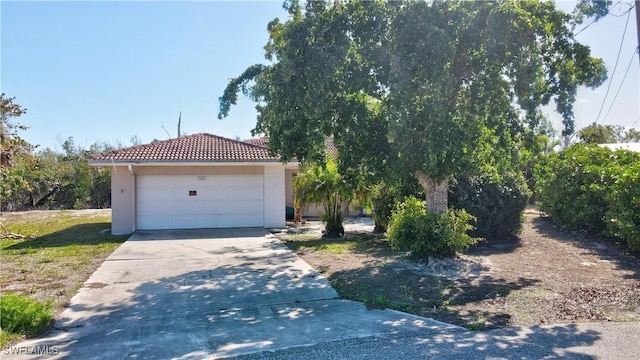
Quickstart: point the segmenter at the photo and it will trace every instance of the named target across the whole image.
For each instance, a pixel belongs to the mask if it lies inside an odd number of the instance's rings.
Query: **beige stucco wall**
[[[123,166],[115,166],[111,168],[111,195],[112,217],[112,234],[127,234],[135,232],[135,216],[134,212],[135,204],[135,177],[129,173],[127,167]]]
[[[276,165],[272,166],[264,166],[264,228],[282,228],[286,225],[285,212],[285,168],[281,165]]]
[[[136,231],[135,209],[136,203],[136,175],[264,175],[264,227],[284,227],[285,223],[286,186],[284,165],[277,163],[269,166],[256,165],[240,166],[233,165],[227,166],[131,166],[132,175],[127,166],[111,166],[112,219],[112,234],[128,234]],[[289,191],[291,191],[291,185],[289,181]]]
[[[286,169],[285,174],[285,200],[286,206],[290,206],[293,207],[293,182],[294,174],[297,174],[298,170],[296,169]]]
[[[324,211],[322,204],[310,204],[303,209],[302,212],[303,217],[320,217]],[[360,209],[351,208],[347,208],[347,204],[343,204],[342,209],[343,216],[356,215],[360,213]]]

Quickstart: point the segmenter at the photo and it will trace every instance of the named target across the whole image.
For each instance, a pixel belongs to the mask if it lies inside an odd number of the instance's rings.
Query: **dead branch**
[[[20,234],[9,232],[7,228],[0,222],[0,228],[2,228],[2,232],[0,232],[0,239],[31,239],[35,237],[31,236],[27,236]]]

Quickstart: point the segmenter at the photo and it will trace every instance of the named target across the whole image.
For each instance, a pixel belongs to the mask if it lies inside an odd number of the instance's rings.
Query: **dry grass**
[[[9,231],[31,237],[26,239],[0,239],[0,285],[3,292],[10,292],[25,295],[42,302],[51,302],[55,312],[61,310],[69,301],[81,285],[90,275],[128,236],[110,236],[110,210],[94,210],[66,211],[41,211],[14,213],[4,213],[0,219]]]
[[[629,252],[623,245],[609,239],[578,232],[561,232],[533,209],[528,209],[522,234],[516,239],[490,239],[470,249],[457,259],[448,261],[410,262],[401,253],[393,252],[383,237],[360,233],[346,233],[346,239],[328,240],[314,238],[310,232],[282,233],[278,235],[305,260],[325,275],[343,298],[364,302],[368,307],[381,308],[387,307],[460,325],[475,330],[516,325],[530,325],[593,321],[640,321],[640,256]]]

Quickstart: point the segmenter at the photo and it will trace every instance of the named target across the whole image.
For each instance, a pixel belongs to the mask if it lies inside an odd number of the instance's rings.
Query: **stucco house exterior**
[[[204,133],[200,133],[96,155],[89,159],[89,165],[111,169],[112,234],[128,234],[138,230],[169,229],[251,227],[279,228],[285,226],[285,208],[291,205],[293,197],[292,180],[300,165],[296,162],[282,163],[279,157],[270,155],[267,146],[240,141]]]
[[[618,150],[627,150],[636,152],[640,152],[640,143],[610,143],[606,144],[599,144],[599,146],[607,148],[613,151]]]

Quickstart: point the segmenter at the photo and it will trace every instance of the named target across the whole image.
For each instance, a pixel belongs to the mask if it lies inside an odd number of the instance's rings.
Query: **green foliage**
[[[19,105],[13,102],[15,98],[7,98],[3,92],[0,96],[0,210],[5,206],[9,198],[23,192],[27,186],[27,182],[24,179],[24,172],[28,171],[28,167],[17,166],[15,164],[23,161],[28,163],[33,161],[31,154],[33,147],[19,136],[19,132],[28,128],[16,122],[12,119],[19,117],[25,113],[26,109]]]
[[[523,221],[523,214],[530,194],[522,174],[518,172],[510,172],[501,174],[485,172],[469,178],[457,179],[451,187],[449,194],[449,200],[452,207],[466,210],[477,219],[476,229],[471,233],[475,236],[487,238],[495,238],[514,237],[518,235],[521,229]]]
[[[349,201],[352,195],[353,190],[338,171],[338,167],[336,162],[333,158],[328,158],[324,165],[315,164],[301,172],[296,176],[294,186],[296,187],[295,192],[297,197],[304,197],[303,203],[311,203],[322,204],[323,208],[322,221],[325,222],[325,236],[330,238],[341,237],[344,233],[342,208],[344,203]]]
[[[608,235],[614,236],[623,239],[627,242],[629,248],[635,251],[640,251],[640,155],[638,155],[633,163],[628,166],[622,166],[612,175],[615,179],[608,195],[608,198],[610,206],[606,214],[606,225]]]
[[[373,211],[375,226],[374,232],[385,232],[387,229],[393,211],[396,205],[397,198],[395,188],[383,182],[381,182],[372,187],[370,195],[373,208]]]
[[[230,83],[226,88],[224,94],[219,98],[220,104],[220,111],[217,118],[221,119],[227,116],[231,106],[237,104],[237,90],[240,88],[245,95],[250,95],[246,84],[252,80],[265,70],[266,66],[259,64],[251,66],[242,73],[239,77],[231,79]]]
[[[467,233],[474,229],[470,223],[476,219],[464,210],[450,210],[444,215],[427,212],[425,202],[409,196],[405,201],[398,205],[391,218],[387,234],[389,238],[390,245],[397,250],[407,250],[411,252],[411,256],[417,258],[426,258],[430,256],[444,257],[451,256],[466,249],[482,239],[472,237]]]
[[[576,6],[573,13],[577,24],[582,24],[585,18],[593,17],[595,22],[605,16],[609,13],[609,8],[613,2],[610,0],[580,0],[576,2]]]
[[[11,293],[7,293],[4,295],[0,296],[0,317],[1,331],[9,333],[19,334],[27,336],[37,335],[48,327],[53,321],[53,317],[50,304],[37,302],[26,296],[18,295]]]
[[[539,205],[541,210],[547,213],[556,224],[564,228],[582,229],[617,237],[625,240],[631,249],[640,251],[640,189],[638,185],[640,177],[640,154],[625,150],[612,151],[592,144],[576,144],[558,153],[552,155],[536,167],[535,171],[539,192]]]
[[[270,149],[284,159],[323,161],[324,139],[333,137],[341,157],[339,164],[341,173],[348,177],[350,173],[380,175],[389,166],[402,172],[401,177],[421,173],[438,183],[460,174],[473,173],[485,162],[491,166],[512,169],[519,165],[519,147],[532,138],[532,131],[542,119],[540,107],[554,101],[565,126],[563,136],[574,132],[573,104],[578,86],[597,87],[607,78],[602,59],[592,58],[589,48],[577,42],[573,33],[573,17],[556,9],[553,2],[523,1],[445,1],[411,2],[358,1],[340,2],[310,1],[303,3],[293,0],[286,3],[290,17],[285,23],[276,18],[268,24],[269,40],[265,47],[268,66],[251,66],[238,77],[231,80],[220,99],[220,117],[225,117],[241,90],[257,103],[258,117],[253,133],[270,136]],[[590,16],[599,12],[585,9],[583,13]]]
[[[634,129],[628,130],[619,125],[603,125],[594,123],[582,129],[577,133],[582,142],[596,144],[613,143],[640,141],[640,133]]]
[[[0,97],[0,211],[15,211],[36,208],[72,208],[76,209],[92,207],[101,208],[110,206],[110,175],[108,170],[104,171],[90,167],[87,162],[87,157],[94,153],[113,149],[108,145],[94,144],[88,151],[76,147],[71,137],[64,142],[62,154],[46,149],[34,154],[34,147],[19,136],[19,131],[28,129],[24,126],[16,123],[12,120],[25,113],[26,109],[13,102],[14,98],[7,98],[3,92]]]
[[[17,155],[30,153],[33,147],[19,136],[19,131],[28,129],[23,125],[14,122],[12,118],[16,118],[26,113],[26,109],[14,102],[15,98],[7,98],[4,93],[0,93],[0,168],[11,168],[13,163],[13,157]]]
[[[538,191],[538,201],[540,209],[548,214],[554,222],[564,228],[577,229],[584,229],[596,232],[602,232],[605,227],[605,215],[607,208],[605,193],[609,190],[612,180],[605,169],[613,161],[611,151],[595,145],[576,144],[558,153],[553,154],[536,166],[535,171],[536,182]]]
[[[12,169],[2,169],[8,181],[0,186],[0,192],[3,196],[2,210],[15,211],[37,208],[62,209],[104,208],[110,207],[110,170],[93,168],[88,165],[87,157],[94,153],[105,151],[112,149],[109,145],[94,144],[89,150],[78,148],[74,145],[73,138],[68,138],[63,145],[63,153],[55,152],[49,149],[45,149],[33,154],[21,154],[14,157]]]

